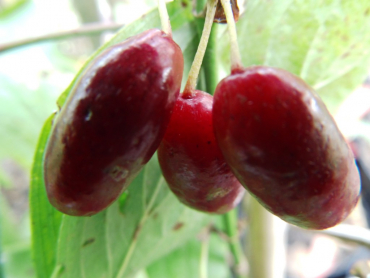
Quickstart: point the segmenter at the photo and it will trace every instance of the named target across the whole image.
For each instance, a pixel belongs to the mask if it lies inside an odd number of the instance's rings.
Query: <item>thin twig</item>
[[[332,228],[325,230],[314,232],[328,235],[349,242],[355,243],[370,248],[370,230],[368,229],[357,226],[345,224],[341,224]]]
[[[107,31],[114,31],[123,27],[123,24],[116,23],[106,24],[108,23],[101,24],[103,23],[93,23],[91,24],[87,24],[75,29],[62,31],[57,32],[44,35],[27,38],[12,42],[0,44],[0,53],[4,53],[6,51],[20,47],[42,42],[57,40],[67,39],[73,37],[81,36],[86,35],[92,35],[97,33],[101,33]]]

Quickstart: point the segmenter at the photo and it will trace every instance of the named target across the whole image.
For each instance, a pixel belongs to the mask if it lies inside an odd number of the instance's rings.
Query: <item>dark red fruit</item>
[[[360,191],[360,183],[358,171],[352,154],[326,107],[314,91],[304,81],[284,70],[270,67],[255,66],[234,72],[219,83],[215,93],[213,109],[214,128],[217,141],[227,162],[240,182],[255,196],[264,207],[287,222],[306,228],[315,229],[324,229],[335,225],[344,220],[357,203]]]
[[[92,61],[75,85],[68,99],[55,120],[45,153],[44,164],[44,175],[47,192],[51,204],[64,213],[77,216],[92,215],[102,210],[112,203],[130,183],[155,152],[164,134],[180,89],[183,69],[183,56],[180,48],[171,38],[161,31],[152,29],[140,34],[107,49]]]
[[[178,98],[167,130],[158,150],[158,158],[164,176],[170,188],[182,203],[190,207],[201,211],[213,213],[224,213],[235,207],[239,202],[244,194],[245,190],[236,179],[227,165],[215,140],[212,122],[212,107],[213,97],[206,93],[199,91],[195,91],[192,95],[188,94],[183,94]]]

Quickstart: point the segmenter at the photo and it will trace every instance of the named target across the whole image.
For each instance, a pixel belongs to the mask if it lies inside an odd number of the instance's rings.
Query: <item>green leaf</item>
[[[3,19],[13,14],[30,1],[28,0],[16,0],[14,1],[10,1],[10,3],[9,4],[1,3],[0,6],[0,18]],[[6,6],[3,6],[4,5]]]
[[[183,206],[169,190],[161,174],[156,155],[154,156],[144,169],[128,188],[127,198],[123,207],[117,202],[106,210],[94,216],[87,218],[72,217],[65,215],[63,218],[58,247],[58,264],[65,270],[57,277],[130,277],[142,268],[180,246],[194,236],[209,220],[209,216],[195,211]]]
[[[0,137],[0,146],[7,146],[0,149],[0,160],[5,159],[10,159],[14,161],[28,172],[32,164],[34,152],[37,144],[37,140],[44,120],[50,113],[52,105],[55,103],[55,97],[50,94],[54,87],[42,84],[36,89],[31,91],[27,86],[19,83],[7,76],[0,75],[0,132],[3,136]],[[10,179],[5,171],[0,166],[0,181],[6,185],[11,185]]]
[[[244,66],[259,64],[283,68],[302,77],[305,81],[316,89],[332,112],[336,110],[338,106],[365,78],[370,60],[370,33],[366,30],[370,29],[370,2],[366,0],[355,1],[347,0],[323,0],[319,1],[313,0],[286,1],[251,0],[246,3],[246,10],[237,24],[239,45]],[[222,54],[225,64],[229,64],[228,46],[224,48]]]
[[[30,206],[32,240],[32,250],[37,276],[41,278],[43,277],[47,278],[50,277],[55,265],[56,257],[56,250],[60,224],[62,214],[53,207],[52,207],[47,198],[43,176],[43,155],[45,147],[51,127],[53,116],[51,116],[46,122],[41,133],[36,151],[31,175]]]
[[[3,136],[1,136],[0,141],[1,145],[8,147],[0,149],[0,158],[10,157],[17,161],[25,168],[29,168],[31,164],[32,156],[36,144],[35,140],[39,131],[39,124],[42,120],[32,107],[32,104],[26,101],[27,96],[24,92],[29,92],[25,86],[17,84],[13,81],[5,76],[0,75],[0,131]]]
[[[203,241],[199,241],[198,239],[193,239],[185,245],[147,267],[147,278],[172,278],[174,277],[179,278],[200,277],[201,259],[202,245],[207,244],[209,248],[208,252],[207,269],[208,277],[217,278],[224,278],[231,277],[230,269],[227,261],[228,251],[227,243],[221,239],[218,235],[211,234],[209,239],[203,239]],[[205,240],[209,240],[208,244]]]

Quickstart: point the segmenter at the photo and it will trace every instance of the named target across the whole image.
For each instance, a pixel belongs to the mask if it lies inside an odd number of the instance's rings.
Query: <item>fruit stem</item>
[[[203,59],[207,46],[208,41],[212,27],[217,4],[217,0],[207,0],[207,9],[205,21],[202,34],[195,57],[192,64],[185,87],[183,94],[186,95],[192,96],[195,89],[197,80],[202,63]]]
[[[233,72],[242,69],[243,67],[241,60],[240,52],[237,39],[237,34],[235,22],[233,14],[231,5],[230,0],[220,0],[224,10],[227,22],[231,48],[231,72]]]
[[[158,9],[160,17],[162,29],[168,36],[172,37],[172,31],[169,17],[168,12],[166,6],[165,0],[158,0]]]
[[[237,211],[238,210],[234,209],[227,213],[222,216],[226,231],[225,231],[229,239],[229,247],[234,259],[234,263],[235,267],[234,266],[235,273],[237,277],[241,277],[240,273],[243,273],[246,268],[246,258],[242,250],[241,244],[239,240],[238,223]]]

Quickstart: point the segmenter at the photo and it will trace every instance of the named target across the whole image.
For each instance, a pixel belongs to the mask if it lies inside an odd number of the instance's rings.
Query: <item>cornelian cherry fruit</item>
[[[355,206],[358,200],[360,191],[360,179],[353,155],[334,120],[321,100],[312,89],[301,79],[282,69],[262,66],[256,66],[235,70],[218,84],[214,97],[213,112],[213,120],[216,139],[228,164],[238,179],[251,194],[267,209],[284,220],[300,227],[312,229],[324,229],[335,225],[345,219]]]
[[[167,130],[158,150],[158,159],[164,176],[170,188],[182,203],[194,209],[205,212],[221,214],[230,210],[236,206],[243,197],[245,190],[235,177],[226,163],[220,150],[216,142],[213,130],[212,117],[212,109],[213,97],[205,92],[199,91],[194,91],[191,93],[184,93],[178,98]]]
[[[77,216],[92,215],[102,210],[111,204],[130,183],[152,156],[158,147],[168,125],[172,111],[180,89],[183,70],[183,56],[180,48],[170,37],[160,30],[152,29],[130,38],[105,50],[93,60],[76,82],[66,102],[55,118],[51,134],[48,141],[44,159],[44,176],[47,193],[51,204],[64,213]]]

